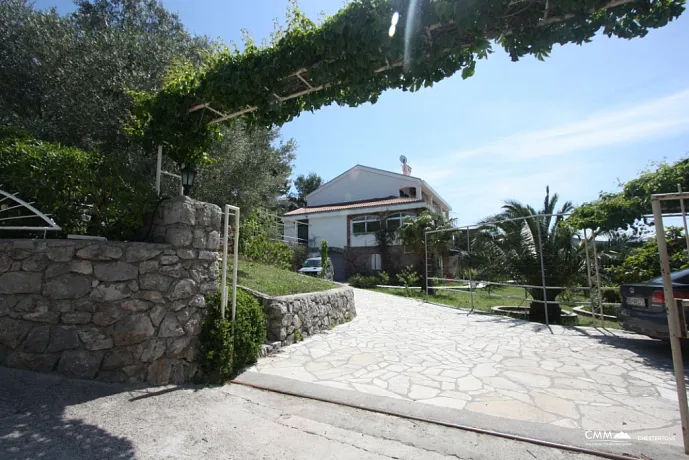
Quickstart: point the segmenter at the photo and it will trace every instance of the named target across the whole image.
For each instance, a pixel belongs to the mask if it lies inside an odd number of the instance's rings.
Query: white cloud
[[[633,105],[598,112],[584,119],[567,123],[559,126],[518,133],[492,141],[474,148],[459,151],[449,156],[445,161],[456,161],[484,155],[496,155],[512,160],[523,160],[549,156],[553,156],[624,144],[677,134],[689,130],[689,89]]]

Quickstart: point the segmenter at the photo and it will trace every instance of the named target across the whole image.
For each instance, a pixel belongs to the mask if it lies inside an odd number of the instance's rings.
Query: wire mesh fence
[[[595,315],[601,325],[604,319],[614,319],[619,305],[618,287],[608,286],[600,268],[606,252],[598,250],[605,242],[588,233],[575,231],[563,223],[567,214],[530,214],[489,220],[470,226],[426,232],[425,275],[426,296],[444,298],[454,304],[468,307],[472,310],[495,311],[512,316],[522,316],[548,324],[575,322],[576,314],[570,310],[575,309],[582,315]]]

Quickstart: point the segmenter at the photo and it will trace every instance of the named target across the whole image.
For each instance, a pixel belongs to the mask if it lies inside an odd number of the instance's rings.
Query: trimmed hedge
[[[85,234],[101,236],[116,240],[140,239],[145,220],[151,213],[155,204],[155,192],[151,183],[133,178],[131,172],[109,160],[101,154],[41,141],[3,128],[0,132],[0,183],[5,191],[18,194],[24,201],[33,202],[35,207],[44,213],[49,214],[63,230],[63,234]],[[21,220],[25,224],[38,224],[38,218],[31,220]]]
[[[258,358],[261,345],[266,342],[266,322],[262,307],[255,298],[239,288],[237,294],[236,315],[234,329],[234,337],[232,336],[231,313],[231,307],[228,302],[225,318],[221,318],[220,311],[220,292],[206,297],[207,313],[200,335],[200,366],[206,380],[212,383],[221,383],[238,373],[244,367],[255,362]]]

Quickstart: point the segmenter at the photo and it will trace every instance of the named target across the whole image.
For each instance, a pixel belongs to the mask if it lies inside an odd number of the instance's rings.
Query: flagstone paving
[[[622,331],[601,331],[591,328],[552,327],[506,318],[483,315],[427,304],[414,300],[356,289],[355,299],[358,315],[354,321],[284,349],[277,355],[260,360],[249,372],[286,378],[330,387],[511,419],[582,430],[605,430],[676,435],[671,444],[681,444],[679,419],[670,352],[666,344]]]

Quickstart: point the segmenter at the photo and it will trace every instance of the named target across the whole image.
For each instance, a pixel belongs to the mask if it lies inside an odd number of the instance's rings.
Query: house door
[[[345,261],[344,254],[342,249],[336,248],[330,248],[329,255],[333,265],[334,271],[334,280],[340,282],[346,282],[345,273]]]

